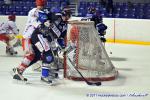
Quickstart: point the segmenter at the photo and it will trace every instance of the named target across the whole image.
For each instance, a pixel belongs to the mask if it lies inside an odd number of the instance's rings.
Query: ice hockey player
[[[56,8],[55,8],[51,11],[55,14],[55,18],[50,17],[53,19],[53,23],[56,23],[54,24],[59,25],[57,26],[61,28],[62,27],[63,28],[62,33],[63,35],[57,39],[58,44],[61,46],[61,49],[65,49],[66,45],[65,44],[65,38],[67,31],[67,24],[66,24],[68,19],[71,17],[71,13],[70,9],[66,9],[65,7],[62,11],[60,9]],[[62,54],[63,56],[63,52],[59,52],[57,48],[56,52],[58,53],[59,58],[61,58],[61,61],[63,59]],[[56,19],[58,20],[55,20]]]
[[[95,7],[89,7],[88,10],[88,12],[86,16],[89,20],[90,18],[90,21],[94,21],[96,29],[98,30],[100,38],[102,42],[106,42],[106,38],[105,38],[107,26],[103,23],[103,19],[100,13],[97,13]],[[84,19],[83,18],[83,20],[84,20]]]
[[[28,14],[28,18],[25,29],[23,33],[22,45],[24,52],[25,50],[26,56],[25,56],[30,62],[30,59],[33,59],[33,54],[31,46],[30,41],[31,36],[36,27],[41,23],[37,20],[39,16],[39,12],[44,11],[44,7],[46,4],[46,0],[36,0],[36,7],[30,10]]]
[[[20,65],[17,67],[21,70],[19,71],[23,71],[27,68],[34,58],[35,54],[32,48],[31,43],[31,36],[33,32],[41,22],[38,20],[39,16],[39,12],[44,12],[43,9],[44,11],[44,7],[46,3],[46,0],[36,0],[36,7],[30,10],[28,14],[28,17],[25,29],[23,33],[22,46],[25,53],[24,58]]]
[[[4,41],[6,44],[6,54],[10,55],[14,55],[17,54],[17,51],[14,50],[13,45],[10,44],[10,41],[14,39],[15,39],[15,34],[16,36],[19,32],[15,22],[16,18],[17,17],[13,14],[8,16],[8,21],[6,22],[1,23],[0,26],[0,41]]]
[[[42,71],[41,80],[48,83],[52,83],[52,79],[54,75],[56,78],[57,74],[54,72],[53,67],[54,67],[53,64],[54,59],[53,54],[53,48],[55,48],[55,43],[56,43],[55,39],[62,38],[64,38],[66,35],[66,30],[67,20],[71,17],[69,16],[71,15],[64,11],[61,16],[57,16],[53,17],[52,15],[54,14],[49,14],[47,17],[48,17],[48,21],[47,19],[45,14],[43,13],[39,13],[39,15],[40,15],[38,19],[43,24],[41,24],[36,28],[31,36],[31,44],[34,54],[33,59],[28,58],[24,58],[23,63],[27,65],[25,66],[20,66],[16,68],[13,69],[14,73],[13,79],[25,81],[27,81],[27,78],[24,78],[23,75],[22,75],[26,68],[28,67],[37,61],[41,59],[42,61]],[[29,61],[28,59],[30,59],[30,63]],[[54,18],[56,19],[51,19]],[[23,67],[25,68],[22,68]]]

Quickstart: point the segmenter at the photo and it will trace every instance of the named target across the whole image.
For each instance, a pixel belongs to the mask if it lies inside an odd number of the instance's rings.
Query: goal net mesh
[[[94,26],[94,22],[90,21],[70,21],[69,24],[67,35],[67,41],[66,43],[67,47],[70,47],[70,45],[73,49],[68,53],[65,61],[64,74],[65,77],[74,80],[83,80],[79,73],[73,68],[76,67],[87,80],[96,81],[104,81],[111,80],[115,79],[118,74],[118,72],[115,68],[110,60],[104,47],[101,41],[97,31]],[[70,60],[66,59],[69,58]]]

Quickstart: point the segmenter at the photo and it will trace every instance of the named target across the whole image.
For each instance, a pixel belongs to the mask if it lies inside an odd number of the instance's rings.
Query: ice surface
[[[145,46],[133,45],[106,43],[106,49],[113,63],[118,70],[119,71],[119,75],[117,79],[113,81],[102,82],[102,86],[96,87],[98,86],[89,86],[87,85],[83,82],[75,82],[70,80],[64,79],[60,80],[59,82],[60,83],[55,86],[40,85],[34,84],[27,85],[23,84],[18,84],[12,80],[12,76],[10,74],[10,70],[11,72],[12,68],[18,66],[22,60],[23,54],[21,47],[16,48],[16,50],[20,53],[16,56],[12,57],[6,55],[5,52],[5,44],[1,42],[0,43],[0,100],[108,100],[119,100],[117,99],[124,100],[150,100],[150,46]],[[31,67],[25,71],[25,76],[29,78],[30,80],[38,83],[40,79],[40,73],[35,72],[31,71]]]

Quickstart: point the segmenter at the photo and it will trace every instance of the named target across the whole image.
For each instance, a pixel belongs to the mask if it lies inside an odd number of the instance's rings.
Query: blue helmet
[[[48,17],[46,13],[41,11],[40,10],[39,15],[37,20],[41,22],[42,23],[43,23],[48,20]]]

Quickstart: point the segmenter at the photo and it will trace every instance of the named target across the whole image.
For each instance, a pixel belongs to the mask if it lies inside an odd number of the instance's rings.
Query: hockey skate
[[[22,72],[17,68],[13,68],[13,74],[14,72],[13,77],[13,79],[21,81],[27,81],[27,78],[25,78],[22,76]]]
[[[18,52],[13,49],[13,47],[6,47],[6,54],[11,55],[16,55]]]
[[[55,73],[50,74],[51,78],[54,79],[58,79],[59,78],[58,73],[55,72]]]
[[[45,82],[49,84],[51,84],[55,81],[57,81],[54,79],[59,79],[58,73],[49,73],[49,76],[47,77],[43,77],[42,75],[41,80],[41,81]]]
[[[45,77],[42,76],[41,79],[41,81],[46,82],[46,83],[51,84],[52,82],[52,77],[51,76]]]

